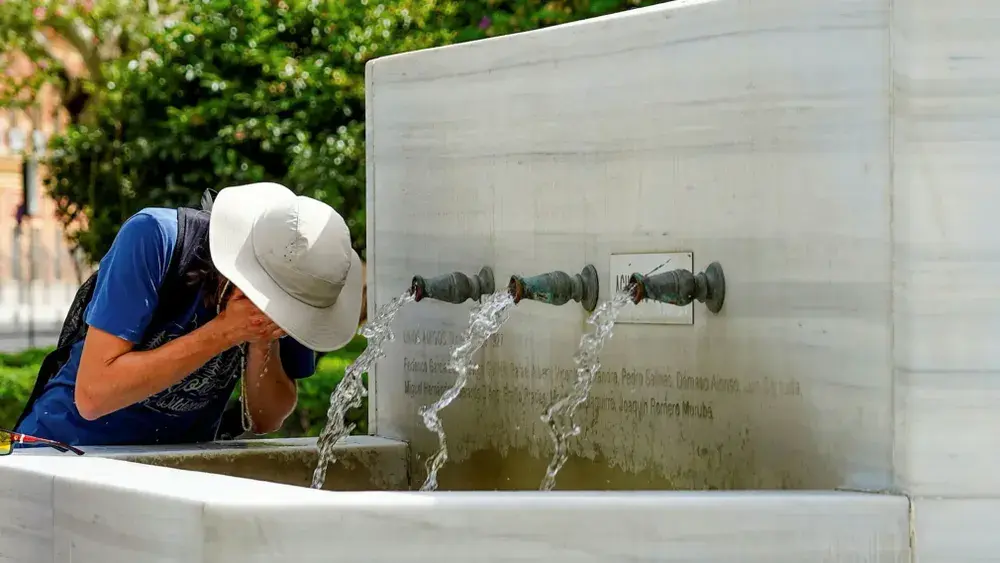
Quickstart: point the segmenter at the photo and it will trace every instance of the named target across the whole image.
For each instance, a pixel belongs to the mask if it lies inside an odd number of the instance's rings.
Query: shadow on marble
[[[187,445],[126,446],[91,446],[82,448],[88,457],[110,458],[143,464],[210,473],[304,487],[308,487],[318,460],[315,438],[292,438],[230,441]],[[372,436],[349,436],[335,446],[338,461],[329,467],[324,489],[329,490],[406,490],[408,486],[407,446],[403,442]],[[61,456],[65,455],[48,448],[18,449],[18,455],[46,456]]]

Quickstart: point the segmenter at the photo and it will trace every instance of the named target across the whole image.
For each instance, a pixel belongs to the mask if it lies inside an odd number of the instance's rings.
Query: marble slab
[[[571,443],[572,456],[557,484],[562,489],[888,489],[893,483],[892,293],[889,2],[873,0],[678,1],[590,21],[469,44],[380,58],[369,64],[367,81],[368,229],[370,307],[383,304],[406,288],[412,276],[493,268],[501,288],[512,274],[532,275],[559,269],[574,275],[589,263],[599,272],[602,299],[610,298],[610,260],[616,254],[692,252],[696,271],[719,260],[727,281],[726,305],[718,316],[695,303],[693,325],[619,325],[603,351],[597,382],[577,417],[583,433]],[[573,356],[588,317],[582,306],[522,302],[476,360],[481,367],[460,398],[441,413],[450,446],[450,461],[439,476],[445,489],[536,489],[553,450],[540,414],[575,379]],[[403,309],[394,328],[397,337],[375,369],[372,425],[377,434],[410,442],[415,482],[437,442],[416,414],[455,380],[445,366],[451,348],[466,328],[470,306],[423,301]]]
[[[0,460],[0,556],[10,561],[51,561],[55,563],[245,563],[287,560],[305,563],[339,560],[379,563],[460,561],[504,562],[517,561],[618,562],[622,561],[788,563],[836,562],[901,563],[909,560],[908,503],[903,497],[831,492],[616,492],[504,492],[452,493],[383,492],[330,492],[96,457],[11,456]],[[20,487],[33,482],[34,492],[22,495]]]
[[[318,460],[315,438],[239,440],[190,445],[128,446],[91,446],[82,448],[88,456],[118,459],[159,466],[226,475],[299,486],[309,486]],[[337,462],[329,466],[324,488],[328,490],[403,490],[408,488],[409,482],[407,445],[403,442],[372,436],[348,436],[339,441],[334,448]],[[65,456],[55,450],[48,448],[18,449],[17,455]]]
[[[901,488],[922,496],[1000,496],[1000,483],[996,469],[1000,464],[1000,317],[1000,193],[1000,166],[1000,3],[976,0],[943,3],[926,0],[893,2],[892,31],[893,66],[894,256],[894,362],[896,377],[896,467]]]
[[[54,476],[58,471],[68,469],[65,464],[51,465],[45,470],[40,470],[36,465],[20,463],[10,456],[0,459],[0,533],[0,561],[7,563],[47,562],[53,561],[54,537],[53,492]]]
[[[912,563],[980,563],[1000,560],[1000,536],[997,532],[997,524],[1000,520],[1000,499],[973,498],[914,498],[912,519],[914,558]]]
[[[570,488],[830,488],[901,490],[923,496],[1000,496],[1000,408],[1000,189],[1000,3],[978,0],[945,3],[929,0],[698,0],[675,2],[557,28],[376,60],[368,66],[368,214],[372,308],[398,294],[413,274],[431,275],[492,265],[501,287],[509,275],[597,267],[604,299],[613,285],[608,262],[613,254],[692,252],[696,269],[721,261],[728,287],[725,309],[716,317],[696,303],[691,326],[619,326],[603,354],[600,378],[578,419],[583,427],[559,486]],[[483,369],[442,417],[453,449],[441,482],[447,488],[535,488],[551,451],[539,413],[574,379],[572,355],[585,326],[583,309],[523,303],[478,360]],[[376,369],[373,426],[381,434],[409,441],[418,463],[437,446],[415,413],[453,380],[443,364],[465,326],[469,307],[421,302],[400,314],[399,339]]]

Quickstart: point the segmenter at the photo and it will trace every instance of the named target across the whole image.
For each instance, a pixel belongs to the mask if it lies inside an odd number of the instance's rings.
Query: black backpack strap
[[[214,201],[215,191],[206,189],[202,199],[202,210],[198,211],[183,208],[179,210],[178,225],[178,239],[186,242],[177,246],[182,249],[176,259],[181,266],[179,271],[184,272],[203,267],[211,262],[208,241],[208,230],[211,206]],[[237,398],[228,402],[218,422],[216,433],[216,440],[230,440],[235,439],[244,433],[242,404]],[[182,287],[184,279],[176,279],[173,283],[179,284],[176,290],[169,294],[180,297],[179,306],[185,306],[192,297],[189,291],[198,291],[199,287]],[[158,311],[164,309],[158,306]]]
[[[166,319],[159,316],[175,314],[178,309],[188,306],[198,295],[202,288],[199,284],[191,284],[186,273],[208,267],[211,263],[208,236],[210,214],[206,209],[198,210],[181,207],[178,211],[178,242],[170,262],[177,265],[171,269],[160,291],[161,298],[154,315],[155,326],[161,326]],[[217,423],[216,438],[222,440],[233,439],[243,433],[242,424],[242,405],[237,401],[230,401]]]
[[[209,263],[208,231],[210,215],[208,211],[179,207],[177,240],[170,261],[170,266],[158,292],[159,300],[150,327],[161,327],[169,316],[176,314],[179,309],[186,307],[196,298],[201,289],[199,285],[192,285],[189,281],[187,275],[191,271]]]
[[[75,295],[63,324],[57,344],[57,349],[66,346],[70,346],[86,334],[86,325],[83,319],[86,307],[91,300],[96,287],[97,272],[93,272],[80,287]]]
[[[151,327],[161,327],[167,315],[175,314],[179,307],[187,306],[201,288],[187,283],[184,273],[188,272],[198,261],[208,257],[208,236],[209,211],[181,208],[178,211],[178,226],[177,241],[173,250],[165,277],[158,293],[161,297],[153,316]],[[29,398],[15,425],[19,426],[44,391],[48,383],[68,360],[73,345],[85,338],[87,330],[84,313],[92,299],[99,271],[92,274],[79,288],[70,307],[62,327],[56,349],[44,358]]]

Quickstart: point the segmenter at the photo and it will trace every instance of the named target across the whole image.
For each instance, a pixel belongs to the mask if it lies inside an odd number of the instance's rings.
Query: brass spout
[[[570,275],[561,271],[555,271],[531,277],[512,276],[508,285],[508,289],[513,297],[515,304],[525,299],[556,305],[562,305],[572,300],[580,303],[587,312],[591,312],[596,308],[599,292],[599,286],[596,268],[592,265],[586,265],[580,274]]]
[[[684,269],[678,269],[655,275],[647,276],[637,273],[633,274],[630,279],[632,300],[636,305],[645,299],[680,306],[685,306],[696,300],[705,304],[709,311],[717,314],[724,304],[725,294],[725,279],[721,265],[717,262],[713,262],[703,272],[696,274]]]
[[[428,279],[418,275],[413,277],[411,285],[411,290],[416,302],[426,298],[456,304],[460,304],[470,299],[479,300],[483,295],[492,294],[495,290],[493,271],[488,267],[483,267],[477,275],[469,276],[461,272],[455,272]]]

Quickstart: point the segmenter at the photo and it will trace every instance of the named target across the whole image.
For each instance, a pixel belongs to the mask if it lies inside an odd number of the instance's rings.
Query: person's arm
[[[136,403],[178,382],[214,357],[236,344],[233,334],[227,334],[224,326],[214,320],[203,326],[160,347],[147,351],[132,351],[134,344],[95,327],[90,327],[85,342],[77,378],[75,401],[80,415],[87,420],[93,420]]]
[[[254,329],[263,332],[273,331],[273,325],[255,308],[237,307],[196,330],[154,350],[134,351],[146,330],[158,303],[158,291],[165,275],[176,236],[176,226],[157,217],[152,213],[140,212],[124,224],[100,266],[97,282],[85,319],[89,326],[78,370],[74,400],[81,416],[91,421],[133,404],[176,383],[221,352],[247,339]]]
[[[268,343],[255,343],[249,346],[249,354],[245,376],[246,398],[250,413],[252,432],[256,434],[266,434],[277,431],[297,404],[297,389],[295,384],[286,373],[282,363],[280,351],[280,338]],[[266,372],[263,364],[266,356],[268,360]]]
[[[259,434],[271,433],[279,429],[289,414],[294,410],[297,400],[297,391],[295,381],[311,376],[315,371],[316,364],[315,353],[290,337],[284,337],[271,342],[270,356],[266,375],[260,377],[263,373],[262,364],[266,349],[262,344],[251,346],[246,377],[247,389],[247,401],[250,408],[253,432]]]

